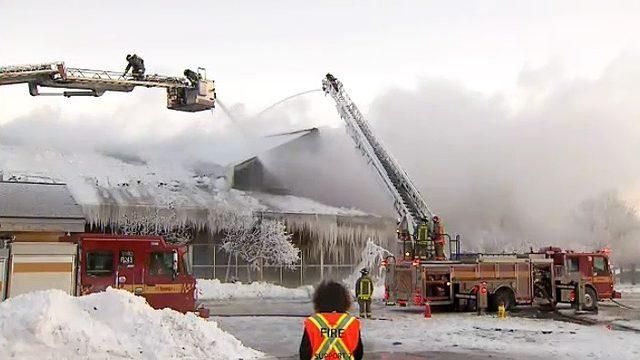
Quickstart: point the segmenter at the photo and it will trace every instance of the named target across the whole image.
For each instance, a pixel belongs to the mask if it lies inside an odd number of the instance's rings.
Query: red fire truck
[[[495,309],[500,302],[508,309],[520,304],[527,305],[537,304],[554,306],[558,303],[573,303],[578,283],[583,282],[585,289],[583,303],[585,311],[595,309],[598,300],[610,299],[621,295],[613,290],[614,281],[609,262],[609,254],[606,250],[590,253],[578,253],[557,248],[544,248],[537,252],[518,254],[460,254],[456,260],[434,261],[419,260],[412,257],[402,257],[396,261],[395,257],[390,257],[385,260],[386,273],[385,296],[388,304],[397,304],[401,306],[416,305],[447,305],[458,309],[474,305],[475,293],[479,286],[485,287],[488,293],[490,307]]]
[[[167,244],[162,237],[150,236],[131,236],[96,234],[88,233],[62,237],[59,242],[37,243],[11,243],[4,252],[4,261],[0,258],[0,268],[4,275],[2,284],[6,284],[6,297],[14,296],[31,291],[55,288],[60,289],[72,295],[84,295],[105,290],[108,286],[126,290],[146,298],[147,302],[154,308],[169,308],[182,312],[196,311],[195,278],[191,272],[186,246]],[[206,317],[206,310],[201,310],[200,314]]]

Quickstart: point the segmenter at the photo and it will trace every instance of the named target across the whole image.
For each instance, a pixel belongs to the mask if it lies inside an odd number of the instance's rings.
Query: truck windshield
[[[187,253],[184,253],[182,256],[183,264],[186,275],[192,275],[192,265],[190,259],[190,258]]]
[[[607,275],[608,271],[604,257],[598,256],[594,258],[593,264],[594,268],[594,273],[597,275]]]
[[[149,269],[149,276],[170,276],[173,272],[172,268],[173,256],[173,252],[152,252],[150,256]]]

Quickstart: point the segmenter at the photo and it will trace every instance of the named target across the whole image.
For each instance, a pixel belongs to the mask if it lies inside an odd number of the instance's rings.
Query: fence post
[[[320,279],[321,281],[324,280],[324,252],[322,247],[321,246],[320,253]]]
[[[215,245],[213,245],[213,277],[215,280],[216,276],[216,258],[217,254]]]
[[[304,259],[303,261],[304,256],[302,251],[300,254],[300,286],[303,286],[304,281],[303,268]]]

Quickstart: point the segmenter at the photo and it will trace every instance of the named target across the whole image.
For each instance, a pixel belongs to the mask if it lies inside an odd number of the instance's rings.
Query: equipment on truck
[[[200,311],[196,307],[196,280],[192,273],[185,245],[168,245],[161,236],[133,236],[94,234],[89,233],[62,237],[59,242],[10,242],[5,249],[0,250],[0,269],[4,267],[5,271],[0,274],[1,293],[6,294],[1,300],[31,291],[50,289],[59,289],[71,295],[83,295],[103,291],[108,287],[123,289],[144,297],[153,308],[160,309],[167,307],[182,312]]]
[[[141,58],[131,54],[128,58],[129,65],[125,73],[112,71],[83,69],[67,67],[64,62],[58,62],[12,66],[0,67],[0,85],[9,85],[23,83],[28,83],[29,93],[33,96],[45,95],[52,96],[58,95],[67,97],[78,96],[102,96],[106,91],[130,92],[136,87],[140,86],[145,87],[165,88],[167,93],[167,108],[180,111],[193,112],[214,109],[216,98],[214,80],[206,80],[206,74],[203,68],[199,68],[199,72],[189,79],[182,77],[172,77],[154,74],[144,75],[144,64]],[[46,93],[40,92],[39,87],[47,87],[80,90],[78,91],[65,91],[58,93]],[[129,66],[133,68],[132,73],[128,73]]]

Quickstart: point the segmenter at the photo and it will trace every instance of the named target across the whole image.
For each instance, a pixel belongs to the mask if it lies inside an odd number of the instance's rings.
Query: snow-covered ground
[[[475,359],[472,355],[489,354],[496,358],[527,359],[640,359],[640,335],[632,332],[610,330],[604,325],[587,326],[559,321],[510,317],[506,319],[499,319],[491,315],[479,317],[472,313],[434,313],[432,319],[425,319],[417,312],[386,308],[376,304],[373,314],[382,320],[362,320],[362,336],[366,354],[373,358],[395,359],[394,354],[423,354],[428,358],[447,358],[446,354],[466,354]],[[249,346],[279,357],[294,359],[299,345],[304,317],[249,317],[245,316],[215,318],[222,328],[232,333]],[[284,302],[280,305],[273,301],[262,306],[290,308],[291,304]],[[421,358],[398,355],[397,359]],[[262,308],[255,310],[263,312]],[[278,329],[275,335],[273,329]]]
[[[614,287],[616,291],[619,291],[623,293],[629,293],[640,294],[640,284],[633,285],[629,283],[619,283],[614,286]]]
[[[197,279],[198,300],[215,300],[238,299],[302,299],[309,300],[313,292],[313,287],[307,286],[296,288],[288,288],[264,282],[254,282],[250,284],[234,283],[222,283],[217,279],[207,280],[209,279]]]
[[[121,290],[109,289],[105,292],[79,297],[72,297],[59,290],[40,291],[11,298],[0,304],[0,359],[156,359],[255,359],[264,355],[244,346],[233,336],[221,330],[216,322],[204,320],[192,314],[184,315],[169,309],[155,310],[148,306],[143,298]]]

